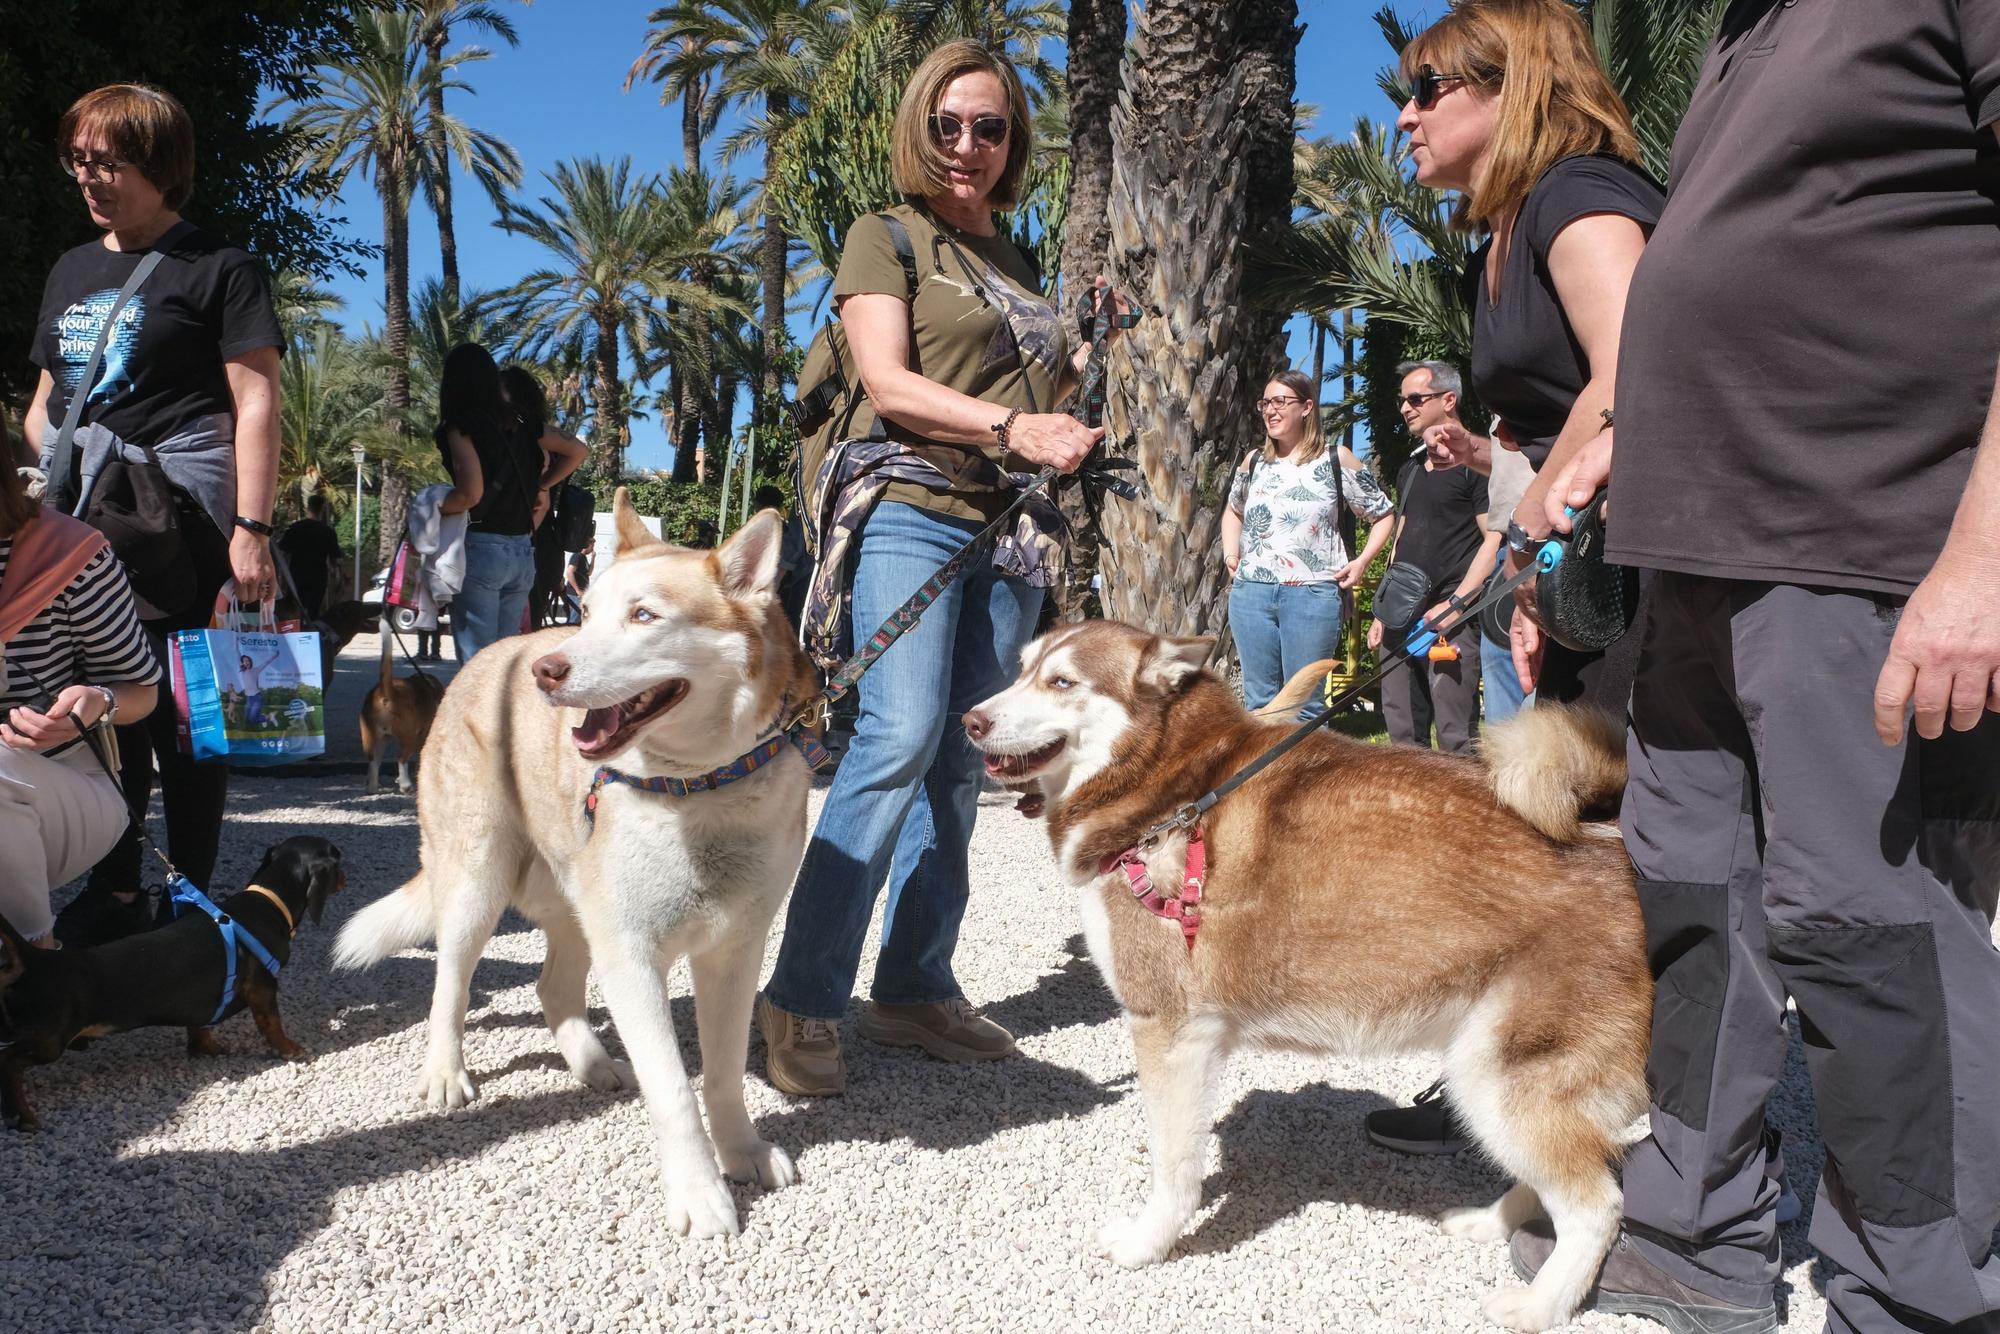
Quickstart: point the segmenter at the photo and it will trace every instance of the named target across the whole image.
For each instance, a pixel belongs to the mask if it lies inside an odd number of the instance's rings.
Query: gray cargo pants
[[[1796,1002],[1827,1156],[1809,1239],[1836,1268],[1826,1284],[1830,1331],[2000,1329],[2000,1268],[1991,1235],[2000,1219],[2000,958],[1990,938],[2000,871],[2000,715],[1988,714],[1976,730],[1885,748],[1872,731],[1872,690],[1901,612],[1900,600],[1857,592],[1659,574],[1632,701],[1623,833],[1637,870],[1656,990],[1650,1066],[1651,1133],[1628,1157],[1624,1176],[1627,1223],[1642,1253],[1683,1282],[1737,1305],[1767,1304],[1779,1271],[1775,1182],[1766,1176],[1760,1138],[1765,1104],[1786,1058],[1785,997]]]
[[[1450,754],[1469,751],[1478,734],[1481,670],[1480,632],[1476,618],[1455,630],[1446,640],[1460,652],[1456,661],[1415,662],[1383,679],[1381,693],[1384,722],[1392,741],[1429,747],[1433,720],[1436,727],[1437,749]]]

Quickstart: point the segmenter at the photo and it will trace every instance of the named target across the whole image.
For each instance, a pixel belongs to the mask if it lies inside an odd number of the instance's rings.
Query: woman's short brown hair
[[[24,480],[13,456],[13,449],[4,423],[0,423],[0,540],[14,537],[31,520],[39,514],[40,505],[29,497]]]
[[[1567,0],[1461,0],[1450,12],[1412,40],[1401,53],[1401,73],[1407,84],[1423,66],[1463,77],[1490,97],[1497,90],[1500,105],[1484,173],[1477,187],[1459,201],[1452,222],[1459,227],[1489,227],[1524,200],[1541,174],[1562,157],[1578,154],[1605,154],[1636,164],[1640,151],[1628,110],[1602,67],[1586,23]]]
[[[950,83],[961,76],[982,71],[993,74],[1000,82],[1008,102],[1009,140],[1007,162],[987,201],[998,211],[1011,210],[1018,202],[1034,145],[1025,88],[1012,64],[976,42],[956,39],[934,49],[911,76],[898,107],[892,131],[892,175],[896,189],[910,199],[925,200],[944,193],[948,187],[949,158],[932,137],[929,122]]]
[[[162,195],[166,209],[179,211],[191,196],[194,182],[195,140],[192,122],[182,104],[170,94],[147,84],[114,84],[97,88],[77,100],[64,115],[58,128],[58,152],[68,153],[82,136],[101,137],[115,159],[132,164]]]

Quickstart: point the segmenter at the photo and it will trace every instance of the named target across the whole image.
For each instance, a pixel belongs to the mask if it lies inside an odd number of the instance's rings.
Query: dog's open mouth
[[[984,762],[986,772],[1002,783],[1017,783],[1035,774],[1055,758],[1063,749],[1067,742],[1060,738],[1044,747],[1027,753],[1010,755],[986,754]]]
[[[671,710],[688,692],[688,681],[676,678],[655,686],[615,706],[589,709],[580,725],[572,729],[572,736],[579,751],[585,758],[594,758],[615,751],[640,727]]]

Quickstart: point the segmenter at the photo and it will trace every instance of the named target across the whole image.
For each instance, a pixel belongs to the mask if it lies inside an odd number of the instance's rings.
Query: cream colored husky
[[[501,640],[478,654],[450,684],[429,737],[418,791],[422,870],[399,890],[358,913],[339,936],[337,962],[358,967],[435,938],[437,973],[421,1093],[433,1107],[459,1107],[476,1096],[462,1048],[471,973],[504,908],[513,907],[542,927],[548,946],[538,989],[547,1023],[571,1072],[594,1090],[632,1086],[634,1070],[656,1134],[672,1226],[699,1237],[738,1231],[736,1209],[724,1176],[779,1188],[796,1180],[787,1154],[755,1133],[742,1098],[749,1017],[769,924],[793,879],[804,845],[809,769],[791,745],[737,782],[679,797],[615,781],[592,787],[603,766],[635,778],[697,776],[730,764],[766,740],[816,684],[775,596],[781,528],[775,513],[761,513],[717,551],[681,550],[649,535],[621,488],[613,504],[620,549],[583,598],[583,625]],[[702,1124],[672,1029],[666,973],[679,956],[690,959],[709,1131]],[[594,966],[631,1065],[611,1060],[586,1018],[586,977]]]
[[[1652,988],[1632,871],[1619,842],[1580,830],[1578,808],[1615,796],[1625,777],[1606,719],[1542,708],[1488,735],[1487,763],[1317,733],[1217,804],[1200,820],[1206,869],[1195,936],[1141,904],[1117,860],[1145,831],[1231,776],[1292,730],[1291,715],[1317,685],[1326,663],[1298,675],[1281,698],[1285,722],[1254,719],[1204,664],[1211,641],[1167,638],[1101,621],[1062,628],[1028,646],[1018,681],[965,715],[964,726],[1001,782],[1035,791],[1023,809],[1044,803],[1059,871],[1080,893],[1088,949],[1126,1013],[1151,1126],[1152,1192],[1136,1217],[1112,1219],[1099,1234],[1100,1249],[1125,1266],[1163,1260],[1197,1207],[1217,1084],[1228,1051],[1243,1044],[1348,1054],[1439,1049],[1452,1100],[1481,1146],[1521,1183],[1489,1208],[1454,1210],[1441,1221],[1450,1234],[1496,1242],[1545,1207],[1558,1243],[1531,1286],[1493,1293],[1484,1313],[1507,1328],[1536,1332],[1565,1321],[1586,1295],[1617,1230],[1622,1201],[1614,1168],[1628,1123],[1643,1110]],[[1151,884],[1170,895],[1184,887],[1188,839],[1175,833],[1145,853]]]

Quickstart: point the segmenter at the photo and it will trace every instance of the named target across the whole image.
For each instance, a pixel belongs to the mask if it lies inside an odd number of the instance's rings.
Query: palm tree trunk
[[[600,319],[593,354],[593,399],[594,435],[601,451],[600,458],[605,474],[613,487],[622,480],[624,472],[624,416],[618,393],[618,328],[610,319]]]
[[[442,130],[445,111],[444,90],[441,83],[433,83],[428,92],[430,130],[426,147],[433,166],[432,202],[436,218],[441,261],[442,284],[452,310],[456,312],[460,297],[460,279],[453,213],[450,161]],[[440,21],[426,36],[427,57],[434,65],[442,61],[448,37],[448,26]]]
[[[779,354],[783,336],[788,237],[781,218],[771,210],[768,191],[763,241],[761,272],[763,310],[760,331],[763,370],[759,392],[752,398],[752,429],[762,429],[767,405],[776,402],[781,386]]]
[[[701,165],[702,129],[702,108],[706,95],[706,77],[692,79],[682,95],[682,126],[684,165],[689,172],[699,171]]]
[[[392,360],[384,401],[389,426],[400,436],[410,434],[410,405],[408,265],[409,243],[408,202],[400,179],[391,171],[380,178],[384,218],[385,344]],[[404,534],[409,493],[407,480],[391,466],[382,468],[378,558],[388,564]]]
[[[1284,312],[1254,309],[1241,294],[1246,252],[1268,244],[1289,219],[1292,190],[1292,101],[1298,31],[1296,0],[1242,0],[1227,6],[1207,0],[1151,0],[1139,13],[1134,54],[1125,71],[1125,94],[1113,119],[1113,181],[1109,204],[1112,282],[1141,303],[1141,320],[1112,353],[1107,426],[1120,451],[1138,460],[1155,505],[1109,504],[1101,563],[1106,615],[1176,634],[1216,633],[1225,621],[1227,585],[1218,538],[1228,470],[1262,435],[1252,406],[1258,390],[1282,357]]]
[[[1110,236],[1107,206],[1112,174],[1111,115],[1117,100],[1120,67],[1126,36],[1125,0],[1072,0],[1069,11],[1067,72],[1070,96],[1071,177],[1060,266],[1064,296],[1072,304],[1106,267]]]

